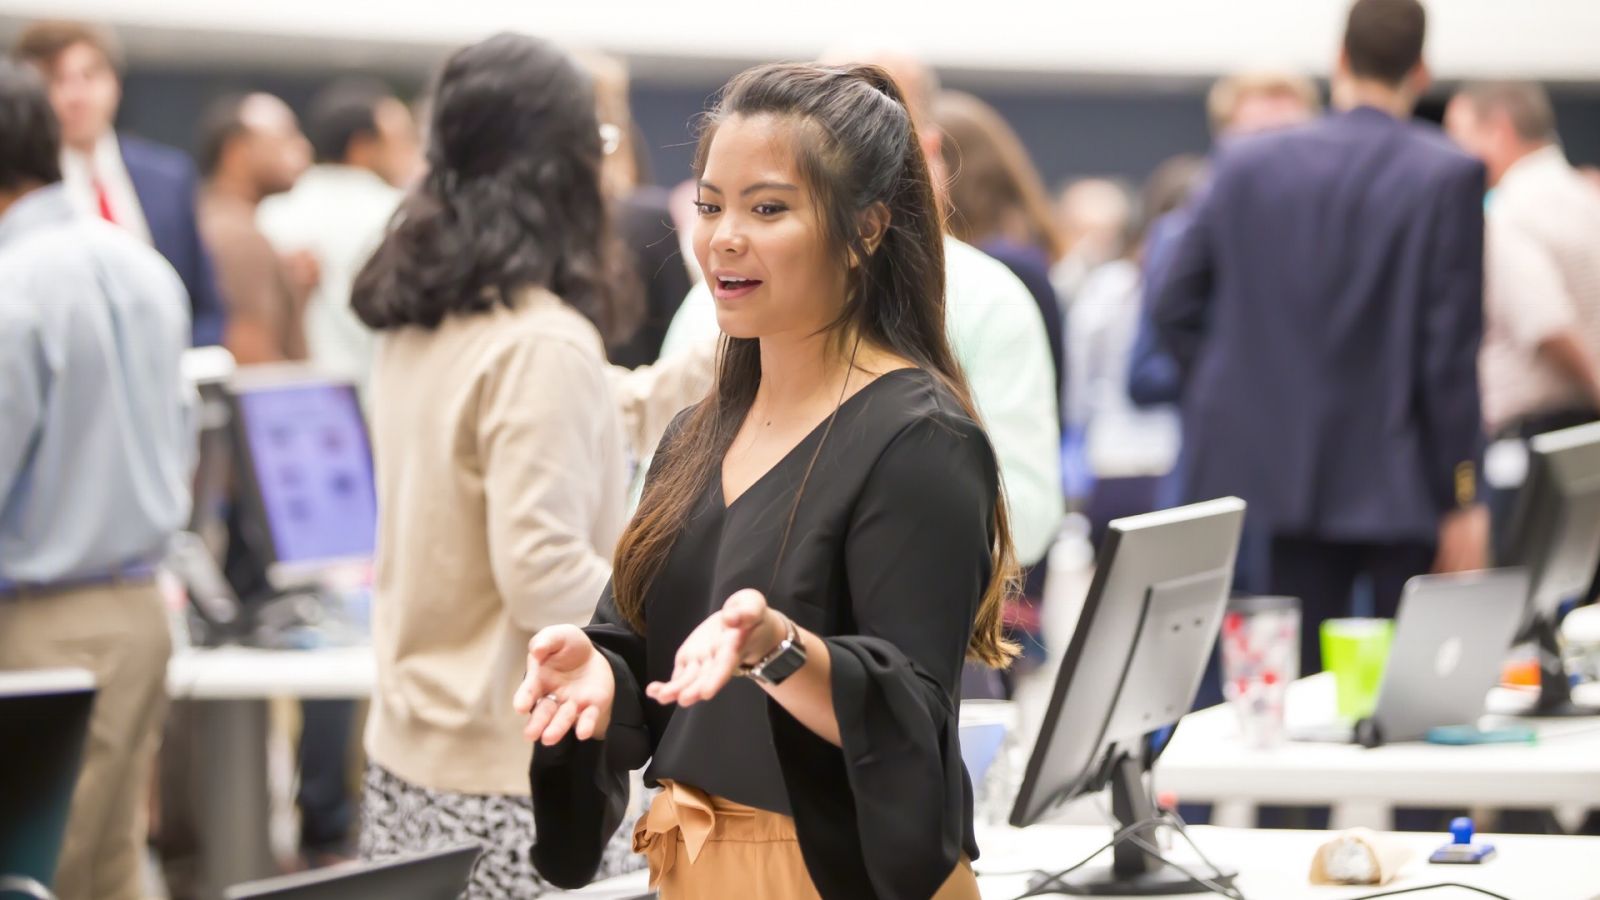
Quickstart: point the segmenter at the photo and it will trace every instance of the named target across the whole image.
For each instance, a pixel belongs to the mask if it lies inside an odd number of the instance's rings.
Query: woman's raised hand
[[[527,675],[514,694],[513,704],[517,712],[529,716],[524,728],[524,738],[550,746],[556,744],[571,730],[581,741],[603,736],[608,726],[615,692],[615,677],[607,658],[597,650],[582,629],[572,625],[559,625],[544,628],[530,640],[527,659]]]
[[[646,694],[659,703],[686,706],[713,698],[737,672],[740,666],[758,661],[782,640],[784,626],[770,610],[763,594],[753,589],[745,589],[731,595],[722,608],[703,621],[683,642],[676,655],[673,673],[666,682],[654,682],[647,686]]]

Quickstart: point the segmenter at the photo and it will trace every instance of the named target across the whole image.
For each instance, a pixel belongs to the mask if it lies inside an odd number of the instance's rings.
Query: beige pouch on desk
[[[1345,830],[1319,847],[1311,863],[1310,882],[1319,885],[1370,884],[1383,885],[1394,879],[1399,871],[1412,856],[1412,850],[1396,841],[1364,828]]]

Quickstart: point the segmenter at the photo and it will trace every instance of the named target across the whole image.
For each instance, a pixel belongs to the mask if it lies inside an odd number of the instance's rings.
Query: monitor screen
[[[356,390],[350,383],[309,380],[235,388],[236,409],[250,477],[271,542],[275,564],[296,566],[370,558],[375,546],[376,502],[371,453]]]
[[[1197,690],[1225,608],[1244,514],[1244,503],[1234,497],[1112,521],[1098,557],[1094,577],[1060,669],[1011,814],[1011,824],[1026,827],[1072,799],[1102,789],[1121,756],[1132,756],[1147,771],[1169,735],[1162,733],[1188,711]]]
[[[1538,435],[1530,440],[1530,471],[1520,492],[1509,541],[1501,563],[1529,568],[1532,578],[1529,607],[1529,620],[1541,617],[1554,621],[1563,602],[1585,599],[1600,563],[1600,422]]]

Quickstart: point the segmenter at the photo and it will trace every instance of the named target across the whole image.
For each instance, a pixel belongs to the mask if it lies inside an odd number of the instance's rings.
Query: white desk
[[[267,650],[239,647],[189,648],[178,651],[169,663],[167,677],[169,695],[174,699],[215,700],[257,700],[283,696],[301,699],[365,699],[371,696],[375,681],[375,659],[370,645],[302,650]]]
[[[1241,740],[1235,712],[1225,705],[1190,714],[1183,720],[1155,770],[1157,789],[1176,793],[1180,801],[1335,805],[1335,828],[1356,824],[1388,829],[1387,810],[1393,806],[1475,806],[1559,809],[1568,814],[1600,805],[1600,718],[1516,720],[1535,727],[1541,736],[1538,745],[1439,746],[1418,742],[1387,745],[1370,750],[1356,745],[1292,741],[1271,750],[1253,750]],[[1292,684],[1287,709],[1290,730],[1328,720],[1334,707],[1332,677],[1324,673]],[[1221,824],[1239,824],[1243,810],[1236,806],[1219,811]]]
[[[281,696],[302,699],[367,699],[373,692],[376,665],[370,646],[298,650],[265,650],[237,647],[179,649],[169,663],[167,677],[169,694],[175,702],[191,702],[196,776],[195,816],[200,840],[200,892],[205,900],[220,896],[223,889],[234,884],[278,874],[269,839],[270,802],[267,781],[268,699]]]
[[[1190,830],[1197,843],[1218,865],[1240,871],[1236,886],[1248,900],[1344,900],[1370,893],[1449,881],[1474,885],[1520,900],[1592,900],[1600,895],[1600,838],[1509,835],[1480,837],[1496,845],[1500,853],[1486,864],[1475,866],[1432,866],[1425,857],[1446,840],[1444,835],[1402,834],[1393,836],[1416,852],[1397,880],[1385,886],[1311,886],[1307,877],[1314,850],[1330,836],[1321,832],[1229,829],[1199,826]],[[975,865],[984,899],[1009,900],[1027,889],[1028,875],[1003,874],[1020,870],[1066,868],[1107,841],[1109,828],[1085,826],[1038,826],[1028,829],[980,828],[977,834],[982,855]],[[640,872],[596,884],[583,890],[555,896],[593,900],[621,900],[644,893],[648,876]],[[1482,895],[1456,889],[1442,889],[1414,895],[1429,900],[1482,900]],[[1179,843],[1171,857],[1201,873],[1201,865]]]

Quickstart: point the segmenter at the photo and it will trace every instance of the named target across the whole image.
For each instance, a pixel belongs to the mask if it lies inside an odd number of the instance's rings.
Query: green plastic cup
[[[1342,719],[1353,721],[1372,715],[1375,709],[1393,635],[1393,620],[1372,618],[1344,618],[1326,620],[1321,624],[1320,638],[1324,669],[1333,673],[1336,682],[1337,714]]]

